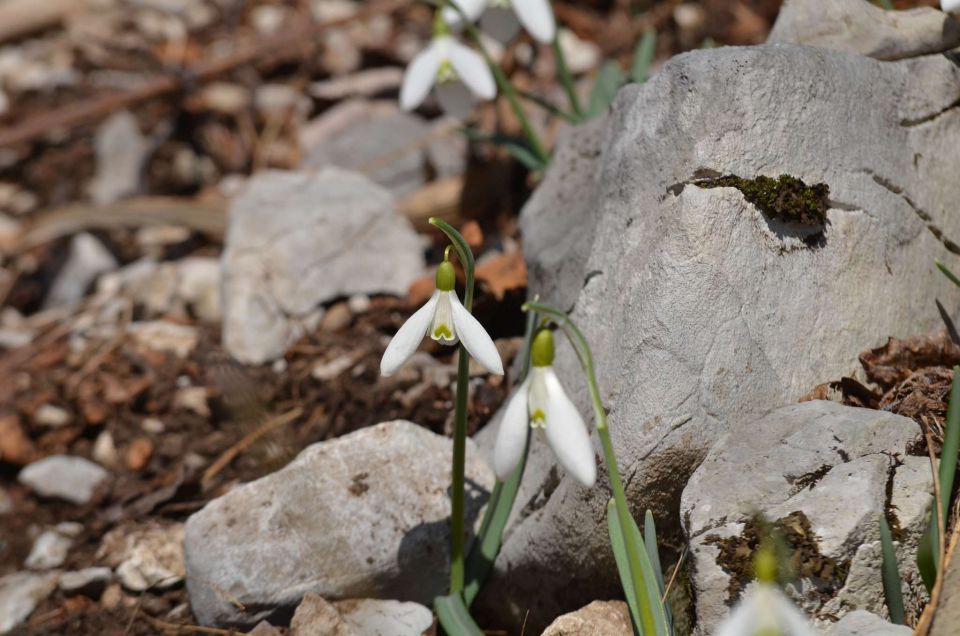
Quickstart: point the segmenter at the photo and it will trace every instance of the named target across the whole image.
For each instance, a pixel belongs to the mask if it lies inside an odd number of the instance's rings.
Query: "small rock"
[[[62,408],[51,404],[42,404],[35,412],[33,418],[34,422],[38,425],[53,428],[59,428],[68,424],[71,420],[71,414]]]
[[[346,625],[336,608],[330,603],[317,594],[311,592],[306,594],[297,607],[290,625],[290,636],[355,636],[351,629]]]
[[[206,108],[215,112],[226,115],[236,115],[249,107],[252,99],[250,91],[245,87],[238,84],[223,82],[213,82],[206,86],[200,91],[199,96]]]
[[[78,505],[84,505],[89,503],[98,487],[106,481],[109,475],[102,467],[84,458],[64,455],[53,455],[30,464],[20,471],[17,481],[32,489],[38,496],[62,499]]]
[[[389,600],[366,599],[335,601],[334,606],[351,632],[359,636],[420,636],[429,631],[434,622],[433,612],[422,604]]]
[[[213,323],[219,323],[222,317],[220,297],[220,262],[219,258],[203,257],[188,257],[178,262],[179,281],[177,287],[177,294],[179,298],[190,306],[197,318],[203,321]]]
[[[54,280],[44,301],[44,309],[73,305],[83,298],[88,287],[101,275],[114,270],[118,264],[115,258],[97,238],[87,233],[79,233],[72,238],[68,257]]]
[[[166,589],[182,581],[185,575],[183,556],[184,525],[178,523],[165,526],[153,524],[133,529],[122,527],[115,528],[105,535],[96,556],[115,569],[116,576],[125,589],[137,592],[153,589]]]
[[[254,97],[254,102],[257,109],[266,115],[284,117],[293,112],[301,112],[306,110],[305,98],[300,91],[287,84],[264,84],[257,88]]]
[[[365,313],[370,310],[371,304],[370,297],[364,294],[355,294],[348,299],[347,304],[351,312],[356,315]]]
[[[165,432],[165,427],[164,422],[157,418],[150,417],[142,419],[141,426],[145,433],[158,434]]]
[[[89,567],[78,571],[66,572],[60,575],[58,586],[67,595],[76,595],[81,594],[94,599],[99,599],[112,578],[112,570],[108,567]]]
[[[597,67],[601,58],[601,52],[598,46],[592,42],[581,39],[572,31],[566,28],[559,28],[557,35],[559,44],[564,54],[569,71],[573,74],[585,73]]]
[[[204,387],[187,386],[179,389],[175,393],[173,402],[174,408],[187,410],[195,413],[203,417],[210,417],[210,409],[207,400],[207,389]]]
[[[124,595],[121,585],[117,583],[112,583],[107,586],[102,595],[100,601],[103,608],[109,611],[113,611],[119,607],[123,601]]]
[[[618,636],[632,633],[632,625],[627,604],[622,601],[593,601],[588,605],[576,611],[560,616],[547,627],[541,636]]]
[[[334,298],[356,294],[387,293],[402,295],[423,269],[423,256],[418,238],[409,221],[396,211],[389,194],[361,175],[329,167],[315,174],[268,171],[254,176],[245,192],[232,203],[223,257],[223,343],[232,356],[241,362],[258,364],[276,359],[307,328],[319,305]]]
[[[112,203],[124,197],[138,193],[141,189],[143,167],[153,147],[152,142],[141,133],[136,117],[127,111],[119,111],[112,115],[98,128],[95,139],[97,163],[96,173],[90,185],[91,196],[95,203],[102,205]]]
[[[153,454],[154,448],[153,444],[149,438],[145,437],[137,437],[128,448],[125,457],[125,463],[128,470],[139,471],[145,468]]]
[[[767,42],[798,44],[855,53],[881,60],[898,60],[945,52],[960,45],[960,24],[948,15],[929,6],[900,11],[888,11],[865,0],[787,0],[781,9]]]
[[[276,33],[284,24],[287,20],[290,14],[290,10],[286,7],[277,5],[260,5],[253,8],[250,12],[250,23],[259,34],[266,35]]]
[[[451,441],[409,422],[396,421],[365,428],[336,439],[312,445],[280,471],[237,488],[211,502],[188,519],[185,540],[188,591],[195,616],[202,624],[252,624],[282,606],[294,605],[309,591],[331,599],[347,596],[384,596],[429,604],[446,586]],[[466,475],[469,486],[467,528],[472,528],[493,480],[490,470],[477,456],[472,442],[468,442]],[[243,610],[216,590],[229,590],[233,597],[249,609]]]
[[[165,248],[185,242],[191,237],[191,229],[182,225],[165,225],[150,225],[139,228],[135,235],[135,240],[141,251],[155,258],[161,258]]]
[[[33,611],[38,604],[49,596],[56,587],[58,576],[55,572],[39,574],[19,572],[0,577],[0,634],[5,634],[24,621]]]
[[[252,630],[248,632],[248,636],[281,636],[281,632],[265,620],[258,623]]]
[[[127,332],[131,334],[136,342],[142,346],[157,351],[172,353],[181,358],[187,358],[198,344],[198,335],[196,329],[190,326],[171,323],[166,321],[159,320],[146,322],[135,322],[128,325]]]
[[[826,631],[826,636],[910,636],[913,632],[909,627],[893,624],[865,610],[856,610],[847,614]]]
[[[353,318],[349,307],[347,303],[340,302],[335,304],[328,309],[323,316],[320,322],[320,328],[324,330],[333,332],[342,330],[348,326]]]
[[[108,430],[103,430],[97,437],[94,443],[91,455],[96,462],[108,468],[116,468],[119,464],[119,455],[112,435]]]
[[[36,539],[28,556],[24,563],[27,568],[35,570],[42,570],[56,568],[63,564],[73,543],[72,539],[54,530],[46,530]]]
[[[357,356],[352,354],[345,354],[326,362],[319,362],[315,364],[311,372],[311,376],[316,380],[327,381],[334,379],[351,367],[357,360]]]
[[[360,67],[362,60],[361,52],[344,29],[325,29],[320,38],[323,45],[323,51],[320,59],[321,63],[331,75],[346,75],[355,71]]]
[[[35,449],[30,439],[25,433],[16,414],[15,415],[0,416],[0,458],[5,462],[16,465],[24,465],[29,463],[35,455]]]

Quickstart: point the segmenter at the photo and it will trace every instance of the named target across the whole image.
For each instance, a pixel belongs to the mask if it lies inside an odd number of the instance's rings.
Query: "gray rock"
[[[345,295],[382,293],[403,294],[425,267],[419,240],[409,221],[396,212],[389,194],[361,175],[329,167],[314,175],[270,171],[253,177],[246,192],[233,202],[223,256],[223,337],[225,346],[233,356],[244,363],[263,363],[279,356],[303,331],[320,303]]]
[[[865,57],[806,47],[780,45],[700,51],[673,57],[650,82],[623,88],[609,115],[575,131],[559,148],[548,172],[521,215],[531,294],[538,293],[545,302],[568,309],[591,343],[614,444],[636,515],[649,507],[665,533],[675,529],[680,490],[713,443],[733,423],[752,421],[775,407],[795,402],[816,384],[854,372],[859,352],[887,338],[941,327],[936,298],[955,316],[960,294],[932,265],[935,258],[953,258],[943,242],[960,238],[960,217],[948,213],[960,196],[960,184],[947,166],[960,152],[951,134],[960,123],[960,109],[951,108],[960,92],[960,72],[944,55],[881,63]],[[558,470],[548,449],[534,443],[513,523],[478,607],[520,623],[529,607],[528,629],[539,629],[558,614],[618,590],[603,511],[609,494],[602,473],[599,488],[586,493]],[[809,184],[828,183],[830,191],[825,228],[787,227],[759,210],[736,189],[697,187],[697,178],[717,174],[745,177],[792,175]],[[571,348],[560,343],[554,368],[583,413],[591,412],[584,380]],[[497,426],[490,426],[477,440],[490,449]]]
[[[108,567],[90,567],[75,571],[61,573],[58,582],[59,589],[67,595],[76,595],[81,594],[97,600],[112,579],[112,570]]]
[[[127,111],[120,111],[110,116],[98,129],[95,138],[95,146],[97,161],[96,173],[90,184],[90,194],[95,203],[102,205],[112,203],[122,198],[139,192],[142,185],[143,168],[153,146],[152,141],[141,133],[136,117]]]
[[[768,39],[768,43],[802,44],[822,48],[855,53],[881,60],[898,60],[947,51],[960,45],[960,23],[945,13],[929,7],[923,7],[900,11],[887,11],[866,0],[787,0],[782,7]]]
[[[622,601],[594,601],[579,610],[560,616],[547,627],[541,636],[619,636],[632,633],[632,624],[627,604]]]
[[[102,467],[84,458],[72,456],[54,455],[31,463],[19,472],[18,481],[42,497],[59,498],[78,505],[84,505],[90,501],[98,488],[105,482],[109,475]]]
[[[63,564],[73,543],[71,538],[55,530],[46,530],[35,541],[27,558],[24,563],[27,568],[35,570],[42,570],[56,568]]]
[[[87,233],[79,233],[72,238],[68,256],[52,284],[44,302],[44,309],[71,305],[81,300],[84,296],[88,287],[101,275],[116,269],[118,264],[115,258],[98,239]]]
[[[56,587],[58,575],[54,572],[48,573],[36,573],[19,572],[0,577],[0,634],[6,634],[12,630],[29,616],[40,602],[47,598]]]
[[[311,592],[306,594],[297,607],[291,622],[290,630],[291,636],[354,636],[353,632],[345,623],[337,610],[332,604],[316,593]]]
[[[105,534],[96,557],[114,568],[117,578],[124,588],[136,592],[140,592],[152,589],[166,589],[183,581],[185,575],[184,554],[184,524],[178,523],[163,525],[153,523],[140,527],[120,526]]]
[[[420,636],[429,631],[434,622],[433,612],[423,605],[416,603],[374,599],[358,599],[334,602],[334,605],[345,623],[353,633],[359,636]]]
[[[729,611],[729,603],[737,601],[728,594],[729,575],[720,562],[716,538],[737,537],[754,514],[759,513],[772,522],[800,511],[809,521],[820,554],[840,562],[850,562],[850,574],[828,602],[820,601],[830,590],[822,585],[821,593],[800,599],[800,604],[811,614],[837,617],[852,609],[885,610],[880,574],[879,517],[884,514],[888,481],[896,456],[904,456],[906,445],[917,436],[918,427],[912,420],[885,412],[853,408],[826,401],[811,401],[778,409],[758,420],[732,423],[690,479],[682,495],[681,514],[689,540],[693,567],[692,584],[697,600],[697,631],[702,634],[710,634]],[[923,531],[922,518],[914,525],[901,528],[908,543],[915,545]],[[801,595],[809,582],[802,580]]]
[[[340,438],[310,446],[285,468],[214,500],[187,520],[185,541],[188,589],[194,614],[202,624],[252,624],[278,607],[293,607],[307,591],[329,599],[356,598],[391,598],[429,604],[446,586],[451,441],[409,422],[394,421],[363,429]],[[491,470],[477,458],[471,443],[467,454],[468,528],[472,526],[493,482]],[[235,598],[248,609],[242,612],[229,599]]]
[[[886,621],[875,614],[862,610],[857,610],[847,614],[826,632],[826,636],[909,636],[912,632],[911,628],[901,625],[895,625]]]

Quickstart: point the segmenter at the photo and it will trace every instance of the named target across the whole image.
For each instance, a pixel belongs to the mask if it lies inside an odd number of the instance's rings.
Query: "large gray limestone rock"
[[[690,479],[681,499],[681,517],[689,540],[692,568],[691,580],[696,599],[697,633],[710,634],[739,598],[729,584],[744,585],[743,558],[730,559],[735,546],[744,546],[745,531],[758,513],[771,522],[787,519],[786,526],[795,529],[809,523],[809,532],[787,533],[787,542],[803,552],[805,565],[813,564],[812,549],[841,567],[828,566],[798,574],[798,584],[788,589],[802,608],[825,623],[855,608],[886,613],[880,570],[879,518],[886,513],[887,491],[901,493],[896,499],[905,509],[897,524],[901,539],[899,560],[908,580],[918,580],[913,557],[932,502],[932,482],[918,483],[917,461],[925,458],[906,457],[905,448],[919,434],[919,427],[910,419],[885,412],[849,407],[826,401],[814,401],[783,407],[758,420],[732,423]],[[918,606],[920,590],[904,586],[908,605]]]
[[[960,45],[960,24],[944,12],[928,7],[922,7],[901,11],[888,11],[866,0],[785,0],[767,42],[799,44],[855,53],[882,60],[898,60],[921,55],[947,51]]]
[[[315,174],[273,171],[254,176],[244,193],[232,203],[222,262],[223,339],[226,350],[243,363],[261,363],[277,357],[318,318],[317,305],[344,295],[384,293],[402,295],[423,270],[424,262],[419,240],[409,221],[397,212],[389,193],[362,175],[335,168],[326,168]]]
[[[623,88],[608,117],[575,131],[560,148],[544,180],[521,214],[531,292],[571,313],[592,344],[613,440],[636,516],[649,506],[665,533],[676,529],[680,491],[713,442],[734,423],[753,420],[776,407],[794,402],[816,384],[853,372],[859,352],[888,338],[940,327],[935,298],[956,315],[960,293],[934,268],[934,259],[952,257],[944,244],[960,236],[960,218],[954,213],[960,192],[954,169],[960,159],[960,71],[942,55],[892,62],[790,44],[701,51],[674,57],[650,82]],[[479,606],[517,626],[529,607],[528,629],[538,629],[560,613],[618,589],[604,517],[608,489],[584,490],[558,470],[548,450],[534,443],[515,518]],[[777,178],[781,173],[830,188],[825,225],[812,227],[781,222],[760,211],[733,187],[704,188],[697,180],[718,175]],[[556,369],[583,413],[591,412],[583,379],[570,347],[558,346]],[[496,426],[478,438],[489,450]]]
[[[447,581],[450,503],[449,499],[451,440],[406,421],[394,421],[367,428],[334,440],[310,446],[284,469],[237,489],[213,501],[187,520],[185,542],[187,584],[193,613],[202,624],[254,624],[277,609],[292,607],[309,591],[328,599],[359,598],[386,598],[430,604],[435,596],[444,592]],[[466,472],[468,487],[468,528],[472,527],[493,483],[492,472],[477,456],[472,443],[468,445]],[[238,608],[233,599],[243,604],[245,611]]]

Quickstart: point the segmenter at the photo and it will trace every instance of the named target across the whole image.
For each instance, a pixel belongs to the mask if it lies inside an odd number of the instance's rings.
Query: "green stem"
[[[526,303],[522,308],[549,316],[561,326],[575,350],[588,380],[588,386],[597,424],[597,431],[601,442],[620,527],[625,543],[631,574],[635,581],[645,582],[636,543],[627,539],[633,533],[630,515],[622,482],[608,429],[605,410],[603,406],[595,373],[591,350],[583,334],[564,312],[553,307],[535,301]],[[652,609],[647,596],[644,592],[649,582],[634,587],[637,605],[640,609],[642,634],[656,634],[657,630]]]
[[[559,42],[559,29],[552,43],[555,56],[557,69],[557,74],[569,100],[571,111],[577,119],[582,118],[582,111],[576,91],[572,75],[566,62],[564,54]]]
[[[465,498],[465,452],[469,374],[469,356],[462,343],[459,347],[457,386],[453,440],[451,511],[451,543],[450,594],[460,594],[464,588]],[[465,273],[464,306],[468,312],[472,310],[472,305],[474,286],[474,259],[469,246],[457,230],[441,219],[434,217],[429,219],[429,223],[441,230],[449,239],[458,256]]]
[[[460,12],[466,31],[474,41],[493,74],[500,90],[506,97],[515,115],[519,121],[526,137],[533,151],[544,165],[549,164],[550,156],[528,118],[519,100],[516,90],[498,65],[492,59],[483,44],[478,30],[456,4],[450,4]]]
[[[564,120],[570,123],[578,123],[578,117],[564,111],[544,98],[524,90],[518,90],[518,95],[522,98],[534,103],[551,114]]]

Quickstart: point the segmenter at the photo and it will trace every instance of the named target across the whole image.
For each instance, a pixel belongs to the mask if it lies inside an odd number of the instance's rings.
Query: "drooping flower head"
[[[728,617],[717,629],[715,636],[816,636],[817,632],[812,628],[806,618],[777,586],[777,559],[771,543],[768,539],[761,546],[755,556],[754,566],[756,583],[750,587]]]
[[[460,11],[471,21],[479,20],[481,29],[499,42],[506,43],[514,38],[522,26],[535,39],[543,43],[551,43],[556,35],[556,21],[549,0],[451,0],[460,10],[453,7],[446,8],[445,15],[450,24],[457,25],[462,19]]]
[[[541,329],[536,335],[531,346],[531,368],[527,379],[519,386],[507,406],[496,441],[494,453],[494,466],[497,477],[502,481],[506,480],[520,462],[525,448],[529,427],[541,432],[556,456],[559,464],[579,482],[588,487],[594,486],[596,476],[596,466],[594,450],[585,424],[575,406],[566,394],[552,366],[554,355],[553,335],[549,329]]]
[[[445,259],[436,270],[436,290],[428,302],[410,317],[397,332],[385,350],[381,362],[381,375],[390,376],[411,357],[427,334],[440,344],[452,346],[462,342],[466,350],[490,373],[503,375],[503,367],[499,354],[491,338],[480,324],[462,304],[456,294],[455,287],[456,276],[453,265]]]
[[[481,55],[452,37],[442,11],[438,11],[434,23],[433,38],[426,48],[412,59],[405,72],[401,86],[400,99],[401,108],[408,111],[415,109],[422,103],[434,88],[437,100],[446,113],[462,119],[469,117],[474,104],[474,96],[483,100],[493,99],[496,95],[496,84],[491,71]]]

